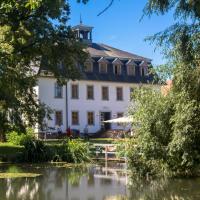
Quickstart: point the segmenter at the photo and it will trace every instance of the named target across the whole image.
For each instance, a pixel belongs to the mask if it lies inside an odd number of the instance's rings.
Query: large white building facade
[[[58,85],[55,78],[50,75],[41,73],[41,74],[38,80],[38,94],[39,100],[49,106],[54,111],[51,115],[51,120],[46,120],[47,127],[62,127],[62,131],[64,131],[69,127],[72,129],[76,129],[82,132],[87,125],[88,129],[88,133],[94,134],[100,130],[115,129],[121,129],[120,124],[110,124],[104,123],[102,121],[123,116],[127,111],[129,104],[130,104],[131,94],[134,88],[151,83],[153,78],[148,73],[148,68],[151,63],[150,59],[139,56],[102,44],[92,43],[92,27],[86,26],[81,23],[73,28],[76,33],[78,38],[84,42],[87,42],[88,46],[87,50],[91,58],[86,61],[85,65],[80,68],[82,75],[81,79],[76,81],[68,81],[66,85],[62,86]]]

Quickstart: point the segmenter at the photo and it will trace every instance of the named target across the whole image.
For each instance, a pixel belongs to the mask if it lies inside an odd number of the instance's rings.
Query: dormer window
[[[99,63],[99,72],[102,73],[107,73],[107,64],[105,63]]]
[[[113,69],[115,75],[120,75],[121,73],[121,65],[115,65],[114,64]]]
[[[141,76],[145,76],[146,75],[144,67],[142,67],[141,70]]]
[[[93,63],[91,62],[85,62],[84,67],[85,72],[92,72],[93,70]]]
[[[148,63],[146,61],[142,61],[140,65],[140,73],[142,77],[146,76],[148,73]]]
[[[130,76],[134,76],[135,74],[135,66],[133,65],[128,65],[127,68],[127,74]]]
[[[123,64],[120,60],[119,58],[114,58],[116,59],[112,62],[113,66],[113,73],[116,75],[121,75],[121,67]]]
[[[89,60],[88,58],[84,64],[84,71],[87,72],[93,72],[93,64],[95,61],[91,58],[89,58]]]
[[[99,66],[99,73],[107,73],[107,67],[108,61],[103,57],[102,57],[98,60]]]
[[[134,60],[130,59],[132,60],[130,60],[126,63],[127,69],[127,75],[130,76],[135,76],[135,68],[136,64],[135,64]]]

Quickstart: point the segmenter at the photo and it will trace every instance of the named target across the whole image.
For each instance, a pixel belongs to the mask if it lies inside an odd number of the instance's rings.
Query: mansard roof
[[[111,58],[128,59],[132,59],[136,61],[145,61],[149,63],[151,62],[151,59],[147,58],[131,53],[115,48],[104,44],[96,43],[91,43],[87,48],[87,50],[91,57],[100,57]]]

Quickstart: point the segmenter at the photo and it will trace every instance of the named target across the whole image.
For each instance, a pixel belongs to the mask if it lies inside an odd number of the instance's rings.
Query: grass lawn
[[[9,155],[10,155],[14,154],[18,152],[22,152],[24,148],[23,146],[14,145],[9,143],[0,143],[0,155],[6,155],[4,154]]]
[[[117,141],[116,139],[108,138],[93,138],[89,139],[89,141],[82,139],[74,139],[77,140],[84,142],[84,141],[86,142],[90,142],[92,144],[98,143],[99,144],[111,144],[116,142]],[[49,139],[45,141],[46,144],[51,145],[55,145],[62,144],[60,143],[64,140],[62,139]]]

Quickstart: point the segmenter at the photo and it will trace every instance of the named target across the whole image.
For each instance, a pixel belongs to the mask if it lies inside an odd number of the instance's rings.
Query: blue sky
[[[82,15],[82,19],[84,24],[89,25],[94,27],[93,34],[93,42],[102,43],[127,51],[146,57],[153,59],[153,64],[156,65],[165,63],[165,61],[162,57],[161,50],[155,50],[155,45],[150,44],[144,41],[145,37],[146,37],[163,30],[174,23],[173,16],[171,12],[163,16],[153,15],[150,19],[146,16],[140,21],[142,15],[142,11],[147,0],[115,0],[115,1],[111,8],[101,15],[102,16],[97,17],[97,14],[105,8],[111,0],[90,0],[88,4],[85,5],[76,3],[76,0],[69,0],[71,6],[70,25],[77,25],[80,20],[80,14]]]

